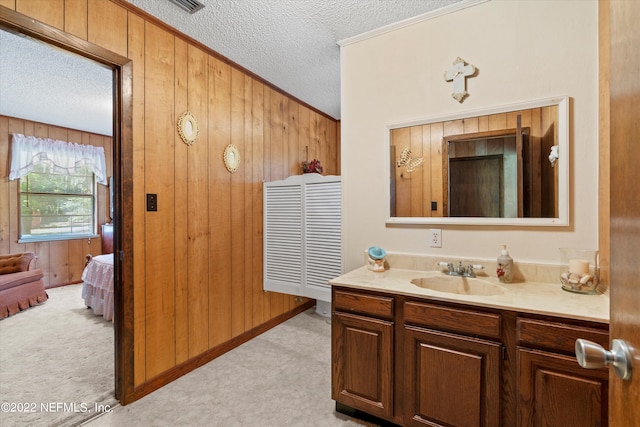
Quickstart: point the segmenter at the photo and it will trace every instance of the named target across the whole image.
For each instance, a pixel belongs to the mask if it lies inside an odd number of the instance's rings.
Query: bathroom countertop
[[[560,283],[523,282],[519,283],[500,283],[497,278],[477,276],[481,279],[504,288],[504,294],[485,296],[447,293],[419,287],[411,283],[411,279],[445,274],[438,271],[425,271],[390,268],[384,272],[372,272],[365,266],[344,274],[329,281],[331,285],[399,294],[446,302],[452,302],[491,308],[510,310],[519,312],[546,315],[604,323],[609,323],[609,295],[588,295],[569,292],[562,290]]]

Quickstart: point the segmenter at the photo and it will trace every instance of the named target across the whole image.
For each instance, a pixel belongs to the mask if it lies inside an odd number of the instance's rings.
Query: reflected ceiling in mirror
[[[422,224],[560,226],[568,225],[568,207],[569,97],[557,97],[493,108],[388,125],[390,198],[388,224]]]

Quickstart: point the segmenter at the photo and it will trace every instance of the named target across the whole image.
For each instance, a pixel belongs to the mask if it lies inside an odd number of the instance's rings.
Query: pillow
[[[0,256],[0,275],[14,273],[23,271],[27,271],[30,263],[33,257],[33,253],[22,253],[20,254],[11,255],[5,256]]]

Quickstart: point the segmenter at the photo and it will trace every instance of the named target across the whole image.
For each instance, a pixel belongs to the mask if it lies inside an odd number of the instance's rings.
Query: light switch
[[[157,194],[152,194],[150,193],[146,195],[147,199],[147,211],[157,211],[158,209],[158,205]]]

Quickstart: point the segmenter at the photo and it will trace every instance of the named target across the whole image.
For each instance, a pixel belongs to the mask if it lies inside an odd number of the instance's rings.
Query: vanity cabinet
[[[596,342],[605,348],[609,347],[608,331],[592,327],[569,324],[553,321],[518,317],[516,330],[518,345],[517,354],[518,376],[518,426],[525,426],[606,426],[608,422],[608,369],[583,369],[577,363],[574,354],[575,339],[582,338]]]
[[[394,298],[334,290],[334,312],[332,316],[332,397],[335,401],[378,417],[388,419],[393,418],[394,362],[394,333],[393,310]]]
[[[501,319],[499,314],[478,312],[411,301],[407,301],[404,306],[405,378],[405,402],[404,421],[406,426],[500,426],[501,382],[501,364],[503,348],[500,338]]]
[[[574,348],[577,337],[587,339],[609,348],[608,324],[518,313],[513,311],[477,307],[467,304],[443,302],[434,299],[344,287],[334,286],[332,325],[332,398],[339,404],[400,425],[413,426],[577,426],[607,426],[608,371],[604,369],[588,370],[581,368],[575,359]]]

